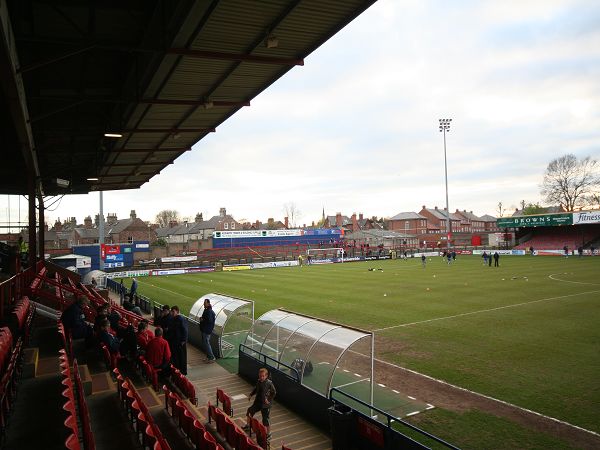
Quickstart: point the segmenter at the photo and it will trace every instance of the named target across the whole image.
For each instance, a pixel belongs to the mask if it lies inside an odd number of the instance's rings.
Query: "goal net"
[[[307,262],[310,263],[312,259],[339,258],[344,263],[344,248],[315,248],[313,249],[307,249],[306,253],[307,255]]]

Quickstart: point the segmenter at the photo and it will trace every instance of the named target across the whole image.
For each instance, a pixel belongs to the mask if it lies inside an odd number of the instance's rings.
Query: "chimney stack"
[[[363,213],[359,213],[359,220],[361,220],[362,222],[363,218]]]
[[[135,210],[131,210],[130,214],[130,218],[133,220],[135,220],[137,218]]]
[[[337,212],[336,215],[336,227],[341,227],[342,225],[342,217],[340,212]]]
[[[225,217],[226,215],[226,208],[222,207],[221,209],[220,207],[220,211],[219,213],[220,217]]]
[[[284,225],[287,230],[289,227],[289,221],[288,217],[285,217],[284,220]]]
[[[90,216],[86,216],[84,220],[84,227],[87,229],[91,229],[92,227],[92,220]]]
[[[352,221],[353,231],[357,231],[359,228],[357,220],[356,213],[353,213],[351,217]]]

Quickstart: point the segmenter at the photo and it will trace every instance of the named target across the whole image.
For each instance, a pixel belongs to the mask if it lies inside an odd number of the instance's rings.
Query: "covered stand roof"
[[[300,383],[328,398],[331,387],[339,387],[364,382],[368,388],[363,390],[361,396],[368,399],[370,392],[372,349],[371,344],[372,334],[367,332],[284,310],[270,310],[257,319],[247,337],[242,351],[256,352],[266,356],[269,364],[273,361],[277,362],[277,368],[284,371],[288,367],[296,369]],[[356,375],[357,367],[362,367],[362,375]],[[298,361],[302,362],[299,366]]]
[[[254,1],[126,0],[98,2],[0,0],[0,140],[3,146],[4,163],[0,167],[0,194],[26,194],[31,179],[45,195],[139,188],[216,128],[294,66],[303,64],[303,59],[372,4],[376,0],[332,0]],[[106,137],[104,133],[115,133],[121,137]]]

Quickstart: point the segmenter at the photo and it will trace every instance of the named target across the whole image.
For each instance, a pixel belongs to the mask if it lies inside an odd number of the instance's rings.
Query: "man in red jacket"
[[[156,369],[162,369],[163,375],[167,375],[168,370],[170,366],[171,354],[168,342],[163,337],[163,330],[160,328],[156,328],[155,333],[155,337],[147,344],[145,357],[149,364],[150,364]]]

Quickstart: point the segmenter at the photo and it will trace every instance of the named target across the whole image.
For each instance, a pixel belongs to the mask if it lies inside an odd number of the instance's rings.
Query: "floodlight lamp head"
[[[70,184],[70,182],[71,181],[59,178],[58,178],[55,180],[56,182],[57,187],[68,188]]]

